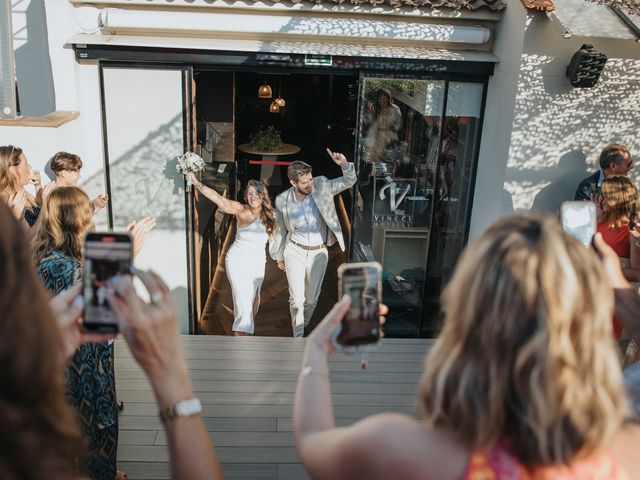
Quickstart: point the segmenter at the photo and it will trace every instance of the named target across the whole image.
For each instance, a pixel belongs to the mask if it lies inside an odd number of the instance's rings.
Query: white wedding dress
[[[246,227],[237,228],[235,240],[227,253],[225,263],[227,276],[232,288],[234,315],[233,331],[238,331],[253,334],[254,330],[253,303],[259,292],[264,279],[266,259],[265,247],[268,240],[268,235],[261,219],[257,219]]]

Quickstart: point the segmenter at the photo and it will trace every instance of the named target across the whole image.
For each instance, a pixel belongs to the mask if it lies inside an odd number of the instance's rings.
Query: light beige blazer
[[[328,228],[327,245],[330,246],[338,242],[342,251],[346,250],[340,222],[335,207],[333,197],[339,193],[353,186],[356,181],[356,173],[353,163],[349,163],[347,169],[343,171],[343,176],[330,180],[323,176],[313,177],[313,189],[311,196],[315,202]],[[275,202],[276,231],[269,245],[269,253],[274,260],[281,262],[284,258],[284,250],[291,238],[293,231],[290,221],[294,199],[293,186],[277,196]]]

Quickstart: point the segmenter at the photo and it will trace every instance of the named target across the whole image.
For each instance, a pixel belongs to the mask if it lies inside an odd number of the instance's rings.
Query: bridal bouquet
[[[177,161],[176,168],[179,173],[186,176],[189,172],[198,173],[204,170],[205,166],[205,162],[200,156],[193,152],[187,152],[181,156],[177,157]],[[192,183],[188,176],[187,179],[187,187],[191,187]]]

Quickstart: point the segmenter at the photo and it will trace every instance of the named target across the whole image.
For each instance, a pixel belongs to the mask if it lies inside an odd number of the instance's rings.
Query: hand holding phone
[[[325,357],[333,353],[338,349],[343,350],[341,347],[337,347],[335,340],[337,330],[341,329],[340,324],[349,311],[352,302],[350,296],[346,295],[341,298],[325,316],[316,328],[311,333],[306,343],[305,350],[308,353],[313,350],[317,353],[319,352]],[[381,303],[378,312],[378,319],[379,325],[383,325],[385,320],[384,316],[388,313],[388,307]]]
[[[382,268],[380,264],[376,262],[344,264],[338,268],[339,286],[339,296],[348,295],[351,299],[351,304],[334,335],[333,342],[336,349],[344,351],[357,351],[377,344],[382,336],[382,331],[379,319],[379,310],[381,299],[381,276]]]
[[[118,320],[107,299],[107,292],[111,288],[110,281],[116,275],[130,274],[132,262],[132,237],[126,233],[104,233],[92,232],[85,235],[84,250],[83,281],[84,311],[83,326],[86,331],[105,333],[111,333],[118,332]]]
[[[116,333],[105,334],[88,332],[83,331],[82,322],[83,300],[80,295],[82,288],[81,283],[78,283],[55,296],[49,301],[49,305],[57,320],[62,336],[65,358],[69,358],[81,344],[88,343],[104,342],[116,338]]]

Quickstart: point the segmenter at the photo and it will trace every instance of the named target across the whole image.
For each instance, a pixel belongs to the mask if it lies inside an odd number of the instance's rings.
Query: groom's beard
[[[311,194],[312,192],[313,186],[309,187],[308,191],[305,191],[300,189],[296,186],[294,186],[294,191],[298,194],[305,196],[307,196]]]

